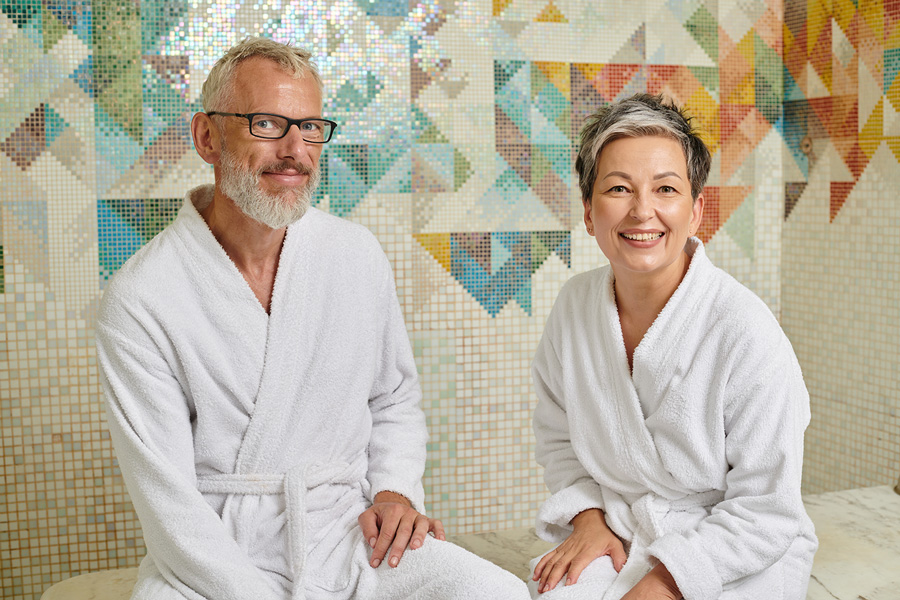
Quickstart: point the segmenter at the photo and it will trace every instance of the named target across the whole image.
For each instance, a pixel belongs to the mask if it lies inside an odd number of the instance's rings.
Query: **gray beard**
[[[309,169],[309,180],[300,190],[286,190],[277,194],[268,194],[259,188],[261,172],[268,170],[278,170],[272,165],[268,165],[254,172],[244,169],[236,160],[231,152],[223,147],[221,161],[221,178],[220,185],[222,190],[244,214],[262,224],[274,229],[284,228],[300,219],[311,205],[312,198],[321,178],[319,168]]]

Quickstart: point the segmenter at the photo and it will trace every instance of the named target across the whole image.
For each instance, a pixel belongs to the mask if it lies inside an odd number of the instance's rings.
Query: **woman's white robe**
[[[397,577],[431,554],[450,552],[437,567],[453,574],[452,563],[463,549],[428,538],[421,554],[408,550],[397,570],[368,568],[368,549],[356,520],[380,490],[401,493],[424,513],[422,484],[427,436],[415,366],[388,262],[377,240],[364,228],[313,209],[286,230],[268,315],[197,211],[211,199],[212,186],[191,190],[175,222],[128,260],[106,289],[97,324],[98,350],[112,436],[123,476],[142,525],[148,551],[133,598],[247,599],[324,598],[375,597],[375,588],[402,598],[400,588],[416,589]],[[397,579],[397,589],[376,580],[379,572]]]
[[[659,560],[669,569],[686,600],[753,598],[803,600],[817,542],[800,497],[803,434],[810,417],[808,396],[793,349],[771,312],[759,298],[709,261],[699,240],[692,238],[685,247],[692,260],[683,280],[633,353],[633,372],[629,370],[615,298],[613,273],[608,266],[579,275],[567,282],[554,305],[532,367],[539,402],[534,419],[538,462],[545,466],[545,479],[552,494],[539,511],[536,530],[545,540],[561,542],[571,533],[570,519],[588,508],[601,508],[611,529],[625,541],[630,558],[617,576],[608,556],[594,561],[576,585],[551,591],[543,597],[618,600]]]

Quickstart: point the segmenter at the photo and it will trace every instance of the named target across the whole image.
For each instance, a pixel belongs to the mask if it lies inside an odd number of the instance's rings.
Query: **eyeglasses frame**
[[[335,132],[338,127],[338,123],[328,119],[320,118],[310,118],[292,119],[285,116],[272,113],[235,113],[216,111],[211,111],[204,113],[208,116],[220,115],[221,116],[232,116],[246,118],[248,121],[248,129],[251,135],[259,139],[270,140],[276,140],[284,138],[290,130],[291,126],[296,125],[302,136],[301,124],[310,121],[323,121],[331,125],[331,130],[328,139],[321,141],[308,140],[304,137],[304,141],[315,144],[324,144],[329,142],[333,137]],[[287,126],[281,136],[277,137],[263,137],[252,132],[252,121],[254,117],[259,115],[265,115],[282,118],[287,122]]]

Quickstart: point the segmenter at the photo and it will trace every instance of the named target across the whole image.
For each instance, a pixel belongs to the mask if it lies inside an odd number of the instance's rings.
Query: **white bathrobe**
[[[398,569],[368,567],[369,553],[356,519],[383,489],[401,493],[422,513],[426,432],[417,375],[389,264],[377,241],[366,229],[314,209],[287,229],[268,315],[197,211],[211,200],[212,186],[202,186],[190,192],[175,222],[127,261],[106,290],[97,323],[98,348],[111,432],[121,470],[142,526],[148,551],[133,598],[235,600],[404,597],[425,588],[430,596],[454,598],[451,578],[465,575],[510,577],[526,597],[524,582],[451,544],[428,538],[424,547],[406,553]],[[423,576],[431,561],[440,570],[443,576]]]
[[[561,542],[571,533],[570,519],[585,509],[601,508],[611,529],[626,542],[628,561],[618,576],[608,556],[595,560],[574,586],[559,586],[541,597],[618,600],[659,561],[668,567],[686,600],[740,599],[803,600],[817,542],[800,497],[803,433],[810,419],[808,396],[793,349],[771,312],[759,298],[709,261],[699,240],[692,237],[685,248],[692,259],[687,274],[633,353],[633,372],[629,370],[614,293],[612,270],[606,267],[578,275],[566,283],[554,305],[532,367],[539,400],[534,419],[538,462],[545,466],[545,479],[552,494],[539,511],[537,533],[548,541]]]

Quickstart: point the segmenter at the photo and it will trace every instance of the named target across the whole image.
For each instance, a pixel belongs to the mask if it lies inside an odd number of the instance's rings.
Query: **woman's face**
[[[679,143],[668,137],[647,136],[632,138],[619,138],[607,144],[601,152],[596,167],[596,176],[590,203],[585,202],[584,220],[588,230],[610,262],[616,277],[645,277],[682,278],[687,258],[684,249],[687,238],[697,231],[702,217],[703,197],[692,200],[685,156]]]

